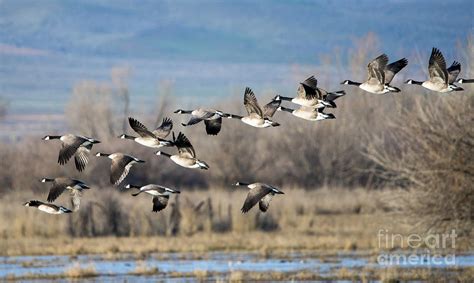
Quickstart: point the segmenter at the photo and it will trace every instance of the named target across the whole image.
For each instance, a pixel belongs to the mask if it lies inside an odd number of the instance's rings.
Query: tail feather
[[[386,85],[386,88],[391,92],[400,92],[401,90],[399,88],[388,85]]]
[[[165,140],[160,140],[160,144],[163,146],[171,147],[174,146],[174,142],[173,141]]]
[[[463,88],[453,84],[450,84],[449,87],[454,91],[461,91],[465,90]]]

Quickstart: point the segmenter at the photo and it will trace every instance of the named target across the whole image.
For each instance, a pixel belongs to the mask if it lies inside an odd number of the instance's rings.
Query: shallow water
[[[274,271],[283,272],[310,271],[319,275],[329,277],[342,267],[351,270],[367,266],[377,268],[383,268],[387,266],[377,262],[378,256],[370,256],[366,253],[341,253],[331,256],[321,256],[315,255],[311,256],[294,253],[289,254],[284,257],[273,257],[265,258],[255,253],[221,252],[211,252],[202,257],[197,257],[191,254],[180,253],[158,254],[153,254],[142,260],[135,259],[130,255],[125,255],[117,259],[105,259],[97,255],[63,256],[32,256],[0,257],[0,280],[10,277],[24,278],[25,277],[63,274],[69,268],[79,266],[83,268],[93,267],[98,276],[86,280],[90,282],[119,281],[131,280],[141,282],[154,281],[158,279],[168,282],[173,282],[178,279],[167,276],[169,272],[182,273],[192,273],[198,271],[207,271],[213,273],[226,274],[237,271],[269,272]],[[422,259],[409,263],[403,262],[396,265],[406,268],[423,267],[438,268],[474,266],[474,254],[460,254],[455,257],[454,265],[446,264],[434,264]],[[157,268],[159,272],[155,275],[130,275],[139,267],[145,264],[148,269]],[[25,282],[36,282],[40,279],[33,280],[21,280]]]

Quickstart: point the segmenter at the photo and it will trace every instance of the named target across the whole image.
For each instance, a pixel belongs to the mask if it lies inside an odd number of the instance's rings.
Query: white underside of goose
[[[310,121],[317,121],[324,120],[325,118],[322,114],[315,111],[306,111],[296,110],[292,112],[293,115],[299,118],[301,118]]]
[[[244,123],[257,128],[266,128],[271,126],[271,124],[267,123],[265,123],[265,120],[261,118],[248,117],[244,117],[240,120]]]
[[[60,214],[61,212],[60,210],[56,210],[53,208],[47,205],[40,205],[39,204],[38,209],[41,211],[51,214]]]
[[[158,140],[150,138],[146,138],[138,137],[134,139],[136,142],[142,145],[153,148],[159,148],[163,147],[163,146]]]
[[[178,155],[173,155],[169,157],[172,161],[181,166],[187,168],[198,168],[200,167],[198,163],[196,160],[188,158],[184,158]]]
[[[376,94],[384,94],[390,91],[387,86],[380,84],[373,84],[363,83],[358,87],[368,92]]]
[[[453,89],[448,85],[443,83],[428,81],[426,81],[422,83],[422,86],[430,90],[444,93],[453,91]]]

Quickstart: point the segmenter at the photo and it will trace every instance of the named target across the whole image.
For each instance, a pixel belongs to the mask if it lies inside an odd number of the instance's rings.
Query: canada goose
[[[188,126],[196,124],[204,120],[206,131],[208,135],[216,135],[220,132],[221,128],[222,121],[222,117],[226,117],[228,116],[221,111],[212,109],[199,108],[194,110],[186,110],[178,109],[173,113],[186,114],[191,114],[192,116],[190,120],[186,123],[181,125]]]
[[[254,206],[259,202],[259,207],[262,212],[267,212],[270,202],[272,198],[275,194],[284,194],[283,192],[276,188],[270,185],[263,183],[251,183],[253,184],[248,183],[238,182],[233,185],[238,186],[244,186],[249,188],[250,190],[243,205],[241,209],[242,213],[246,213]]]
[[[88,137],[82,136],[78,136],[70,134],[60,136],[50,135],[43,137],[43,140],[48,140],[59,139],[62,143],[62,147],[59,153],[58,160],[58,164],[62,165],[66,164],[70,158],[74,155],[75,165],[78,171],[83,171],[88,163],[88,154],[92,148],[93,144],[100,143],[100,141]]]
[[[111,154],[101,153],[100,152],[95,155],[98,156],[103,156],[107,157],[112,160],[110,171],[110,183],[115,185],[119,185],[124,179],[128,174],[130,169],[134,164],[139,163],[144,163],[144,161],[132,156],[120,153],[115,153]]]
[[[155,133],[162,133],[160,132],[156,132],[159,128],[153,132],[149,131],[142,123],[135,119],[129,116],[128,120],[131,127],[140,137],[129,136],[131,135],[122,134],[119,138],[124,139],[128,139],[133,140],[138,143],[145,146],[153,148],[159,148],[165,146],[172,146],[172,142],[163,139],[157,136]],[[171,125],[165,127],[171,130],[172,126],[171,120],[165,118],[162,125]]]
[[[462,84],[470,83],[474,83],[474,79],[468,79],[460,78],[455,82]]]
[[[386,54],[382,54],[370,62],[367,67],[368,69],[368,77],[366,82],[362,83],[355,82],[350,80],[344,80],[341,84],[351,85],[355,85],[364,90],[371,93],[378,94],[384,94],[390,92],[400,92],[399,88],[391,86],[390,83],[393,79],[396,74],[408,64],[408,60],[404,58],[390,64],[388,64],[388,57]]]
[[[325,90],[317,87],[317,82],[316,77],[312,76],[301,82],[297,90],[297,96],[293,98],[291,97],[286,97],[279,95],[275,96],[274,100],[278,101],[281,100],[291,101],[293,103],[303,106],[315,108],[325,108],[323,107],[335,108],[337,107],[334,100],[345,95],[345,91],[328,92]]]
[[[457,86],[453,84],[456,78],[460,71],[460,64],[455,61],[452,66],[448,69],[446,67],[446,63],[444,57],[441,52],[437,48],[433,48],[430,56],[428,68],[429,74],[429,79],[423,82],[417,81],[410,79],[405,82],[407,84],[411,84],[420,85],[430,90],[439,92],[444,93],[454,91],[459,91],[463,90],[462,88]]]
[[[266,105],[263,110],[259,105],[255,96],[255,95],[251,89],[247,87],[244,94],[244,105],[247,111],[248,116],[240,116],[231,114],[227,114],[227,118],[240,119],[243,123],[259,128],[275,127],[280,125],[280,124],[271,120],[270,118],[273,114],[278,106],[276,107],[271,107],[278,102],[273,101]]]
[[[91,189],[85,183],[79,180],[73,179],[66,177],[59,177],[57,178],[44,178],[40,181],[44,183],[48,182],[52,183],[47,199],[48,202],[53,202],[67,189],[71,191],[71,199],[75,210],[79,209],[79,202],[78,198],[80,198],[81,194],[84,189]]]
[[[72,213],[73,211],[69,209],[62,206],[58,206],[53,204],[47,203],[42,202],[37,200],[32,200],[25,203],[24,202],[24,206],[31,207],[35,207],[39,209],[39,210],[49,214],[57,214]]]
[[[313,121],[317,121],[329,119],[335,119],[336,117],[331,113],[325,113],[323,112],[324,108],[313,109],[308,107],[302,106],[298,109],[292,109],[280,106],[279,108],[278,106],[278,111],[285,111],[290,113],[295,116],[306,120]]]
[[[137,186],[129,184],[125,188],[129,189],[130,188],[135,188],[140,190],[136,193],[133,193],[132,196],[137,196],[143,192],[147,193],[153,196],[153,207],[152,211],[157,212],[163,210],[167,205],[169,198],[171,194],[180,194],[180,191],[175,190],[162,186],[154,184],[150,184],[145,186]]]
[[[179,165],[186,168],[198,168],[207,170],[209,168],[208,164],[201,160],[197,159],[195,151],[187,137],[182,133],[180,132],[176,140],[173,132],[173,141],[174,145],[178,148],[178,155],[172,155],[159,151],[155,152],[156,155],[161,155],[165,156],[169,158],[174,162]]]

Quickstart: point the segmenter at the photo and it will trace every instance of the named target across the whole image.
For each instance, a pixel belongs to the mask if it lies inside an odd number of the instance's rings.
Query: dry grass
[[[129,273],[129,274],[134,275],[154,275],[159,273],[159,269],[157,267],[149,266],[146,261],[142,260],[136,262],[136,266],[134,271]]]
[[[268,212],[264,214],[254,210],[247,214],[241,214],[240,207],[246,195],[246,190],[233,188],[198,191],[186,191],[177,203],[160,213],[151,212],[151,197],[135,197],[110,189],[99,189],[95,188],[85,194],[83,203],[104,202],[114,198],[115,208],[106,207],[84,206],[77,214],[52,216],[40,212],[34,209],[21,206],[23,196],[12,194],[3,197],[0,209],[0,254],[7,255],[38,254],[78,254],[99,253],[105,256],[120,253],[129,252],[139,256],[154,252],[203,252],[211,250],[248,250],[257,251],[263,255],[291,250],[307,251],[316,250],[373,250],[378,248],[378,230],[383,229],[396,233],[405,234],[412,232],[412,226],[404,222],[404,216],[386,204],[397,197],[395,190],[384,190],[368,191],[363,189],[349,190],[328,188],[312,191],[287,188],[286,194],[273,200]],[[469,251],[469,239],[457,239],[456,248]],[[120,223],[127,223],[114,228],[109,220],[119,215]],[[197,211],[189,208],[200,200],[204,201]],[[61,201],[68,202],[68,196],[63,196]],[[117,230],[124,236],[116,238]],[[176,203],[177,198],[170,201]]]
[[[82,265],[78,263],[74,263],[72,266],[65,270],[64,275],[69,278],[81,278],[94,277],[99,275],[96,271],[95,266],[91,263],[85,266]]]

